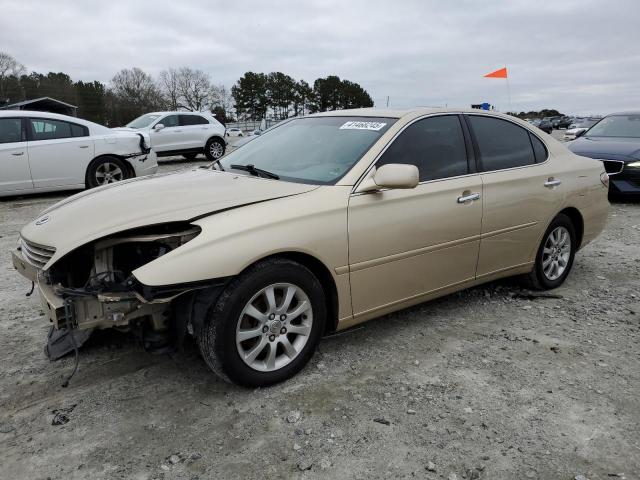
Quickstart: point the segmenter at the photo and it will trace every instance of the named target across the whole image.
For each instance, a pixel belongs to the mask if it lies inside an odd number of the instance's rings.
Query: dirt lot
[[[47,206],[65,196],[56,194],[0,201],[0,479],[42,479],[131,478],[135,479],[282,478],[571,479],[640,478],[640,204],[613,204],[605,234],[578,254],[567,284],[553,293],[562,298],[518,298],[519,284],[511,280],[484,286],[378,319],[352,331],[324,339],[311,363],[294,379],[269,389],[247,390],[222,383],[208,371],[191,342],[181,353],[156,357],[141,351],[129,337],[112,333],[95,335],[81,353],[79,370],[68,388],[61,388],[62,379],[72,369],[72,357],[50,364],[42,354],[46,331],[37,298],[25,298],[29,285],[11,268],[9,255],[21,227]],[[162,170],[184,167],[182,162],[163,165]]]

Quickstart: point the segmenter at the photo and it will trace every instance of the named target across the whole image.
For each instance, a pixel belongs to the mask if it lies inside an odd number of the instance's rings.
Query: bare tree
[[[175,69],[171,68],[161,72],[159,76],[159,82],[162,95],[166,105],[169,110],[178,110],[181,106],[180,102],[179,83],[179,72]]]
[[[26,69],[24,65],[19,62],[12,56],[4,52],[0,52],[0,103],[5,103],[7,96],[7,86],[12,76],[16,81],[22,74],[26,73]]]
[[[122,100],[132,105],[140,106],[152,109],[161,105],[161,95],[159,89],[151,76],[137,67],[132,69],[123,69],[114,76],[111,81],[111,89],[116,96]]]
[[[160,73],[159,78],[159,83],[162,94],[166,104],[171,110],[178,110],[203,111],[211,108],[220,103],[220,95],[219,88],[213,85],[208,74],[200,70],[195,70],[188,67],[183,67],[178,69],[171,68]]]
[[[147,74],[139,68],[124,69],[117,73],[112,79],[110,83],[110,88],[108,93],[110,113],[108,115],[111,121],[117,125],[125,124],[140,115],[156,110],[162,109],[164,105],[161,93],[158,87],[151,76]]]
[[[218,101],[219,94],[216,87],[211,84],[209,75],[200,70],[196,70],[186,67],[181,67],[178,72],[178,91],[180,95],[180,106],[186,110],[197,111],[203,111],[209,108]]]

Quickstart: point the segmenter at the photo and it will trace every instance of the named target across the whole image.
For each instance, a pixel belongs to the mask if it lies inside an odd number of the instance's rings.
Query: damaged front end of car
[[[196,237],[201,231],[200,227],[184,222],[174,222],[120,232],[97,240],[72,251],[50,265],[49,261],[55,253],[55,248],[34,243],[22,237],[13,255],[13,266],[24,276],[36,284],[40,294],[43,310],[51,325],[46,352],[49,358],[54,360],[76,349],[88,338],[91,330],[112,328],[134,333],[147,350],[165,351],[181,344],[188,329],[193,333],[194,323],[198,328],[199,322],[193,321],[199,292],[209,296],[223,287],[224,280],[155,287],[148,286],[139,282],[131,272],[178,248]]]

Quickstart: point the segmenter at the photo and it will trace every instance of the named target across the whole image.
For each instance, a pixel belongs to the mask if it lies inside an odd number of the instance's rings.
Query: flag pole
[[[512,108],[511,95],[509,81],[508,76],[505,78],[506,82],[507,90],[508,94],[509,110],[512,111],[514,110]]]

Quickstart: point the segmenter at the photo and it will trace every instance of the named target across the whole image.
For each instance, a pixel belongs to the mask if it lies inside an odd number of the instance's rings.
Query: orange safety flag
[[[505,67],[484,75],[485,78],[507,78],[507,68]]]

